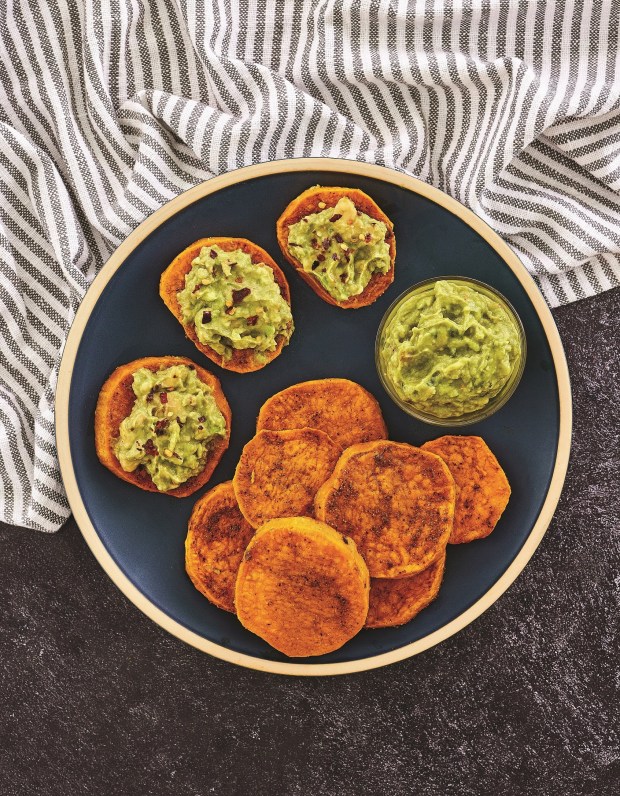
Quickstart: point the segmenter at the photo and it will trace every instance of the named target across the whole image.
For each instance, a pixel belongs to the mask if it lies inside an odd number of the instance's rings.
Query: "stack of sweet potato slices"
[[[418,447],[389,439],[378,401],[360,385],[345,379],[323,379],[296,384],[272,396],[259,411],[256,434],[244,447],[232,481],[215,487],[199,500],[192,513],[186,543],[186,569],[195,586],[216,606],[236,613],[243,625],[289,657],[317,656],[337,649],[363,628],[397,627],[411,620],[438,596],[444,572],[447,544],[472,541],[490,534],[509,500],[510,486],[495,457],[480,437],[446,436]]]

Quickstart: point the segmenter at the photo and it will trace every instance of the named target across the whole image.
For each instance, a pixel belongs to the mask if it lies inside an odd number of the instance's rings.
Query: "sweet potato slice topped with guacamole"
[[[353,309],[369,305],[382,295],[393,281],[396,249],[392,222],[372,199],[360,189],[316,186],[306,190],[288,205],[277,222],[277,237],[282,252],[298,273],[323,300],[336,306]]]
[[[267,252],[249,240],[239,238],[211,237],[196,241],[179,254],[161,276],[160,294],[164,302],[183,327],[186,335],[209,359],[226,369],[238,372],[256,371],[277,357],[293,333],[289,286],[282,271]]]
[[[213,488],[199,499],[192,510],[185,545],[185,561],[186,571],[195,587],[217,607],[235,613],[234,592],[237,573],[244,552],[255,531],[241,514],[235,497],[232,482],[228,481]]]
[[[260,431],[244,446],[233,480],[234,489],[241,511],[251,525],[256,528],[273,518],[298,516],[312,516],[314,498],[317,491],[331,473],[341,452],[341,448],[324,432],[314,429],[301,429],[278,431]]]
[[[444,552],[441,557],[420,573],[404,578],[371,578],[369,609],[365,627],[374,628],[398,626],[407,623],[426,607],[437,597],[442,582],[446,557]]]
[[[343,449],[357,443],[387,438],[387,431],[378,402],[370,393],[358,384],[347,379],[329,378],[296,384],[274,395],[265,402],[258,415],[257,430],[280,430],[309,427],[324,431]]]
[[[279,651],[290,657],[304,657],[324,654],[340,648],[362,628],[368,611],[369,576],[367,568],[354,543],[323,523],[303,517],[272,520],[259,528],[245,552],[238,572],[235,594],[236,613],[244,627],[262,638]]]
[[[511,490],[508,480],[495,456],[481,438],[476,436],[456,436],[448,435],[425,443],[422,448],[439,456],[446,462],[455,480],[457,492],[454,525],[449,541],[454,544],[470,542],[488,536],[494,529],[510,498]]]
[[[214,375],[184,357],[164,356],[138,359],[117,368],[105,382],[99,395],[95,416],[95,438],[97,455],[102,463],[118,477],[147,491],[162,492],[177,497],[184,497],[193,493],[207,482],[228,445],[230,432],[231,412],[218,380]]]
[[[425,569],[443,554],[452,529],[455,499],[455,483],[446,465],[440,457],[407,444],[381,440],[352,446],[343,452],[332,475],[320,489],[315,500],[315,517],[354,539],[373,577],[397,578],[413,575]]]

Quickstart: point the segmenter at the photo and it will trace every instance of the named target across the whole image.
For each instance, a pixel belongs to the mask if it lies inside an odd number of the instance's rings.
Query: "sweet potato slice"
[[[185,561],[186,571],[195,587],[215,605],[227,611],[235,613],[234,594],[237,572],[247,546],[255,531],[245,520],[238,507],[231,480],[213,488],[199,499],[192,510],[185,545]]]
[[[256,528],[269,520],[281,517],[312,516],[314,498],[317,491],[331,473],[341,452],[341,448],[334,443],[329,436],[320,430],[304,428],[284,431],[260,431],[244,446],[233,480],[234,489],[241,511],[249,523]]]
[[[396,254],[396,246],[392,222],[372,199],[360,189],[351,188],[313,186],[291,201],[279,218],[276,226],[278,242],[285,257],[296,270],[301,278],[327,303],[347,309],[354,309],[369,305],[382,295],[394,280],[394,265]],[[388,227],[385,239],[389,246],[391,267],[386,273],[374,273],[361,294],[350,297],[344,301],[337,301],[317,280],[312,274],[305,271],[298,260],[294,256],[289,246],[289,227],[300,221],[303,217],[320,212],[319,202],[328,208],[334,207],[342,196],[347,196],[358,210],[373,218],[382,222]]]
[[[452,529],[455,499],[455,485],[448,468],[440,457],[407,444],[388,441],[376,441],[352,446],[344,451],[331,476],[317,493],[315,500],[315,517],[354,539],[373,577],[400,578],[421,572],[443,554]]]
[[[97,454],[103,465],[120,478],[147,491],[159,492],[148,473],[142,466],[131,472],[126,472],[121,466],[114,452],[114,447],[119,435],[119,428],[122,421],[130,415],[136,398],[132,388],[134,373],[141,368],[146,368],[154,372],[175,365],[185,365],[194,369],[199,379],[212,388],[216,403],[226,422],[226,436],[216,437],[210,445],[203,471],[165,494],[180,497],[188,496],[206,484],[229,444],[231,417],[231,410],[221,388],[219,380],[208,371],[186,358],[175,356],[161,356],[140,358],[119,367],[108,378],[100,391],[95,414],[95,441]]]
[[[259,528],[245,552],[237,576],[235,602],[239,619],[246,628],[262,638],[279,651],[290,657],[316,656],[338,649],[362,628],[368,612],[369,577],[367,568],[354,543],[325,524],[303,517],[272,520]]]
[[[511,490],[508,480],[496,458],[482,438],[475,436],[456,436],[448,435],[425,443],[422,448],[439,456],[446,462],[455,480],[457,492],[454,525],[448,542],[454,544],[470,542],[488,536],[494,529],[509,501]]]
[[[285,275],[270,255],[256,244],[246,239],[226,237],[207,237],[199,240],[189,246],[177,256],[163,273],[160,280],[160,295],[167,307],[182,325],[186,335],[202,353],[215,363],[225,369],[237,372],[250,372],[260,369],[279,355],[286,341],[284,336],[280,335],[276,340],[277,345],[274,351],[265,355],[265,361],[258,362],[252,349],[234,350],[231,358],[227,360],[209,346],[201,343],[192,324],[186,325],[183,321],[177,294],[185,287],[185,276],[191,270],[193,260],[199,255],[202,248],[216,245],[226,252],[241,250],[250,256],[254,264],[262,263],[271,268],[276,282],[285,301],[290,305],[290,290]]]
[[[379,404],[371,394],[358,384],[347,379],[330,378],[299,383],[277,393],[267,400],[260,410],[257,423],[257,430],[282,430],[308,427],[322,430],[344,449],[354,444],[379,439],[386,439],[388,435]]]
[[[446,556],[444,552],[434,563],[418,574],[404,578],[371,578],[369,606],[365,627],[372,628],[399,626],[411,620],[437,597],[443,577]]]

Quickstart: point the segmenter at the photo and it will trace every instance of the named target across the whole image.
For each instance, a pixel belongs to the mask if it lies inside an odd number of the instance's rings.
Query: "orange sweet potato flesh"
[[[257,430],[279,430],[309,427],[324,431],[343,449],[357,443],[388,438],[387,430],[378,401],[359,384],[346,379],[330,378],[299,383],[277,393],[267,400],[260,410],[257,423]]]
[[[303,657],[325,654],[341,647],[362,628],[368,611],[369,576],[367,568],[354,543],[324,524],[305,517],[277,518],[259,528],[244,554],[236,582],[235,601],[238,617],[245,628],[258,635],[279,651],[290,657]]]
[[[351,188],[314,186],[308,189],[290,202],[278,220],[276,226],[278,242],[283,254],[299,275],[323,300],[333,305],[348,309],[354,309],[369,305],[382,295],[394,280],[394,266],[396,254],[396,246],[392,222],[371,198],[360,189]],[[321,211],[317,203],[322,202],[328,207],[334,207],[342,196],[349,197],[358,210],[373,218],[386,224],[387,230],[385,239],[389,246],[391,266],[387,273],[374,273],[366,287],[359,295],[350,297],[344,301],[338,301],[329,294],[311,273],[305,272],[300,262],[292,254],[288,246],[288,228],[299,221],[304,217]]]
[[[341,448],[325,433],[316,429],[305,428],[283,431],[260,431],[244,447],[233,478],[234,489],[241,511],[250,524],[256,528],[268,521],[279,517],[312,516],[314,498],[317,491],[331,473],[341,452]]]
[[[445,553],[421,573],[405,578],[371,578],[369,606],[365,627],[374,628],[399,626],[410,621],[437,597],[442,582],[446,558]]]
[[[509,501],[511,490],[507,477],[496,458],[482,438],[474,436],[447,435],[425,443],[422,448],[438,455],[446,462],[455,480],[457,492],[454,524],[449,543],[453,544],[466,543],[487,537],[494,529]]]
[[[119,367],[108,378],[100,391],[95,414],[95,434],[96,452],[103,465],[120,478],[146,491],[159,492],[148,473],[142,466],[131,472],[126,472],[121,466],[114,452],[114,447],[119,435],[119,428],[122,421],[130,415],[136,398],[132,388],[133,382],[133,375],[139,368],[146,368],[154,372],[175,365],[184,365],[194,368],[199,379],[212,388],[215,401],[226,421],[226,436],[216,437],[211,443],[203,471],[172,490],[162,493],[176,497],[186,497],[206,484],[229,444],[231,417],[231,410],[221,388],[219,380],[212,374],[189,359],[176,356],[161,356],[140,358]]]
[[[211,489],[197,501],[190,517],[185,545],[185,561],[186,571],[195,587],[216,606],[235,614],[234,593],[237,574],[244,552],[254,533],[254,529],[246,521],[240,511],[235,497],[232,482],[228,481]]]
[[[455,484],[448,468],[440,457],[407,444],[381,440],[350,446],[340,457],[332,475],[319,490],[315,499],[315,517],[353,539],[365,560],[372,577],[398,578],[413,575],[425,569],[443,554],[452,529],[455,500]]]
[[[225,369],[242,373],[259,370],[279,355],[286,340],[281,334],[276,340],[276,347],[274,351],[265,354],[266,359],[258,362],[252,349],[234,350],[230,359],[226,359],[209,346],[200,342],[196,334],[194,324],[184,325],[177,295],[185,286],[185,276],[191,269],[193,260],[199,255],[202,248],[216,245],[227,252],[240,250],[249,255],[254,264],[263,263],[272,269],[275,281],[279,287],[282,296],[290,306],[290,291],[285,275],[269,254],[263,249],[247,239],[226,237],[208,237],[196,241],[179,254],[162,274],[160,281],[160,295],[166,305],[183,327],[186,337],[191,340],[198,349],[213,362]]]

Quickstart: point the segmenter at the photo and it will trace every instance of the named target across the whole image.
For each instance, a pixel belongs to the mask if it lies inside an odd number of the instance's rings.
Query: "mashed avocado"
[[[331,296],[339,302],[362,293],[374,273],[387,273],[390,268],[390,251],[385,239],[387,228],[384,223],[356,210],[354,203],[346,196],[341,198],[335,206],[307,216],[289,227],[288,245],[292,255],[301,263],[304,271],[311,273]]]
[[[500,392],[521,360],[520,336],[517,328],[502,306],[495,300],[465,284],[446,280],[438,280],[430,289],[406,298],[385,325],[381,340],[381,357],[387,377],[402,400],[419,410],[440,418],[458,417],[482,408]]]
[[[226,422],[216,403],[211,388],[200,380],[194,370],[185,365],[174,365],[154,372],[143,367],[133,374],[133,388],[136,398],[131,414],[120,423],[119,435],[114,451],[123,469],[130,473],[142,464],[159,490],[164,492],[175,488],[203,470],[210,443],[216,436],[225,436]]]
[[[250,255],[240,250],[226,252],[216,245],[203,248],[185,278],[185,286],[177,295],[184,324],[194,323],[199,342],[207,345],[227,360],[231,358],[234,350],[252,349],[259,363],[267,360],[266,354],[275,350],[278,336],[283,336],[287,344],[294,329],[290,307],[282,295],[271,268],[264,264],[253,264]]]

